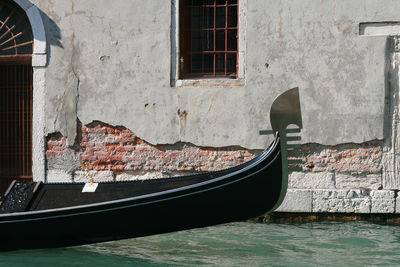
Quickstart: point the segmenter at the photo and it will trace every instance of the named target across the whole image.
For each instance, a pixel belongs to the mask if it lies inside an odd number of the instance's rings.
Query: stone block
[[[101,182],[114,181],[114,176],[112,171],[90,171],[90,174],[94,180],[94,182]],[[85,176],[87,175],[86,171],[76,171],[74,177],[74,181],[77,182],[82,182],[86,183],[89,182],[89,178]]]
[[[335,176],[335,180],[336,188],[341,189],[366,188],[369,189],[377,189],[381,188],[382,184],[382,175],[380,174],[336,174]]]
[[[397,174],[399,169],[398,163],[399,155],[396,154],[391,152],[387,152],[389,153],[383,153],[382,162],[382,178],[383,188],[386,189],[398,189],[400,186],[400,180]]]
[[[331,189],[335,188],[334,173],[330,172],[294,172],[289,175],[289,188],[312,189]]]
[[[387,189],[388,190],[392,189],[393,190],[400,187],[399,186],[396,177],[396,172],[392,171],[385,170],[382,175],[382,177],[383,189]]]
[[[47,180],[49,183],[68,182],[73,182],[73,179],[71,174],[63,170],[48,170],[47,173]]]
[[[47,165],[50,170],[63,170],[72,173],[74,169],[75,170],[80,168],[80,163],[79,159],[71,150],[67,149],[63,151],[60,151],[60,155],[54,156],[49,156],[48,151],[46,152],[47,156]]]
[[[371,197],[371,213],[394,213],[395,211],[395,192],[390,190],[372,190],[370,195]]]
[[[396,197],[395,202],[395,213],[400,213],[400,195]]]
[[[33,55],[32,56],[32,66],[35,67],[41,67],[46,65],[47,63],[47,55],[45,54],[35,54]]]
[[[343,189],[333,190],[317,190],[319,189],[313,191],[312,198],[312,212],[329,212],[358,213],[369,213],[371,208],[371,200],[367,190],[355,189],[351,189],[347,190]]]
[[[281,212],[311,212],[312,210],[312,192],[311,190],[297,189],[288,189],[286,196],[281,205],[274,211]]]
[[[46,54],[46,37],[44,28],[41,16],[38,9],[34,6],[29,7],[29,3],[27,1],[23,1],[28,3],[23,7],[26,11],[26,13],[29,18],[31,25],[33,25],[32,29],[34,38],[34,42],[33,53],[36,54]]]

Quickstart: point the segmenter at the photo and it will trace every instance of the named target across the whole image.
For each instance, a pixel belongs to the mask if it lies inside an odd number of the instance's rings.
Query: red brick
[[[131,130],[121,127],[114,127],[99,122],[95,122],[87,126],[81,126],[82,138],[79,140],[80,150],[72,151],[66,147],[66,138],[58,134],[54,135],[48,140],[46,155],[50,157],[60,156],[64,153],[72,153],[78,156],[81,161],[89,162],[91,169],[103,170],[108,169],[116,171],[126,169],[128,164],[130,170],[167,170],[171,171],[175,170],[192,171],[200,168],[212,168],[217,169],[239,164],[254,157],[254,154],[244,149],[239,149],[235,147],[216,148],[208,147],[198,147],[188,144],[184,144],[183,150],[172,149],[167,146],[163,145],[154,146],[139,138]],[[213,163],[218,160],[218,164]]]
[[[114,165],[113,167],[112,165],[112,170],[120,171],[125,170],[125,166],[127,165]]]
[[[145,144],[146,142],[142,139],[138,138],[137,137],[136,142],[138,145],[141,144]]]
[[[101,158],[106,158],[108,154],[106,152],[100,151],[95,151],[94,154],[96,157],[100,159]]]
[[[106,130],[107,134],[114,134],[115,133],[115,129],[111,128],[107,128]]]
[[[96,160],[96,156],[92,155],[80,155],[80,161],[94,161]]]
[[[121,155],[112,155],[108,157],[110,158],[109,159],[113,161],[123,161],[123,156]]]

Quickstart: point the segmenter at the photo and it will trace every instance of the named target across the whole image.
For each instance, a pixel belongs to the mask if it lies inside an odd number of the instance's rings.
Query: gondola
[[[131,238],[195,228],[249,219],[270,212],[279,206],[286,194],[287,182],[287,145],[286,128],[290,123],[302,127],[298,89],[294,88],[282,94],[273,103],[270,114],[272,131],[275,135],[274,141],[263,153],[246,163],[229,169],[187,176],[136,181],[106,182],[97,184],[93,192],[81,192],[86,188],[94,185],[87,183],[29,183],[13,182],[2,199],[0,207],[0,227],[1,231],[0,250],[64,247],[78,245]]]

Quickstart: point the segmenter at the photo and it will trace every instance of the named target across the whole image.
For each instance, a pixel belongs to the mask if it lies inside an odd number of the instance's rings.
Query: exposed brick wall
[[[56,160],[61,158],[64,161],[75,161],[75,168],[79,170],[79,161],[88,163],[89,169],[99,171],[105,170],[117,172],[122,171],[136,170],[155,171],[181,171],[196,172],[217,170],[237,165],[247,161],[254,157],[257,151],[249,151],[243,148],[234,146],[230,147],[215,148],[211,147],[198,147],[189,143],[180,143],[172,145],[152,145],[137,136],[131,131],[122,126],[115,127],[99,122],[94,122],[86,126],[81,126],[80,136],[74,149],[68,148],[66,138],[58,133],[52,135],[48,137],[46,154],[48,161],[48,169],[55,168],[59,168],[63,164]],[[71,168],[70,164],[65,164]]]
[[[67,177],[64,179],[77,181],[84,177],[80,164],[82,162],[87,162],[90,170],[102,172],[100,179],[131,179],[132,175],[139,177],[152,173],[157,177],[161,175],[177,175],[176,172],[198,172],[218,170],[237,165],[248,161],[261,151],[250,151],[240,147],[224,147],[220,148],[206,147],[199,147],[189,143],[179,143],[171,145],[151,145],[124,127],[115,127],[99,122],[94,122],[85,126],[80,126],[79,138],[73,148],[68,148],[66,138],[59,133],[49,135],[47,142],[47,169],[60,177]],[[291,159],[299,160],[301,162],[291,166],[292,171],[289,180],[289,187],[309,189],[356,188],[361,187],[365,188],[378,189],[382,187],[381,177],[382,171],[382,141],[373,141],[360,144],[344,144],[333,146],[328,146],[316,144],[305,144],[299,149],[289,155]],[[57,169],[61,172],[53,172]]]
[[[318,144],[307,144],[303,145],[293,153],[290,156],[291,159],[301,160],[301,162],[293,167],[300,167],[303,172],[324,172],[347,173],[370,174],[382,173],[382,167],[383,145],[382,141],[371,141],[360,144],[342,144],[334,146],[326,146]]]

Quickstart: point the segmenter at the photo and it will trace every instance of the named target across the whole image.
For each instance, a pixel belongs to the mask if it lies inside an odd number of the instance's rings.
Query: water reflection
[[[162,235],[61,249],[22,251],[0,253],[0,265],[7,265],[55,265],[91,265],[104,266],[108,265],[129,266],[176,266],[210,265],[219,266],[349,266],[393,265],[400,263],[400,228],[396,226],[374,224],[362,222],[328,223],[319,222],[300,224],[273,224],[237,223]]]

